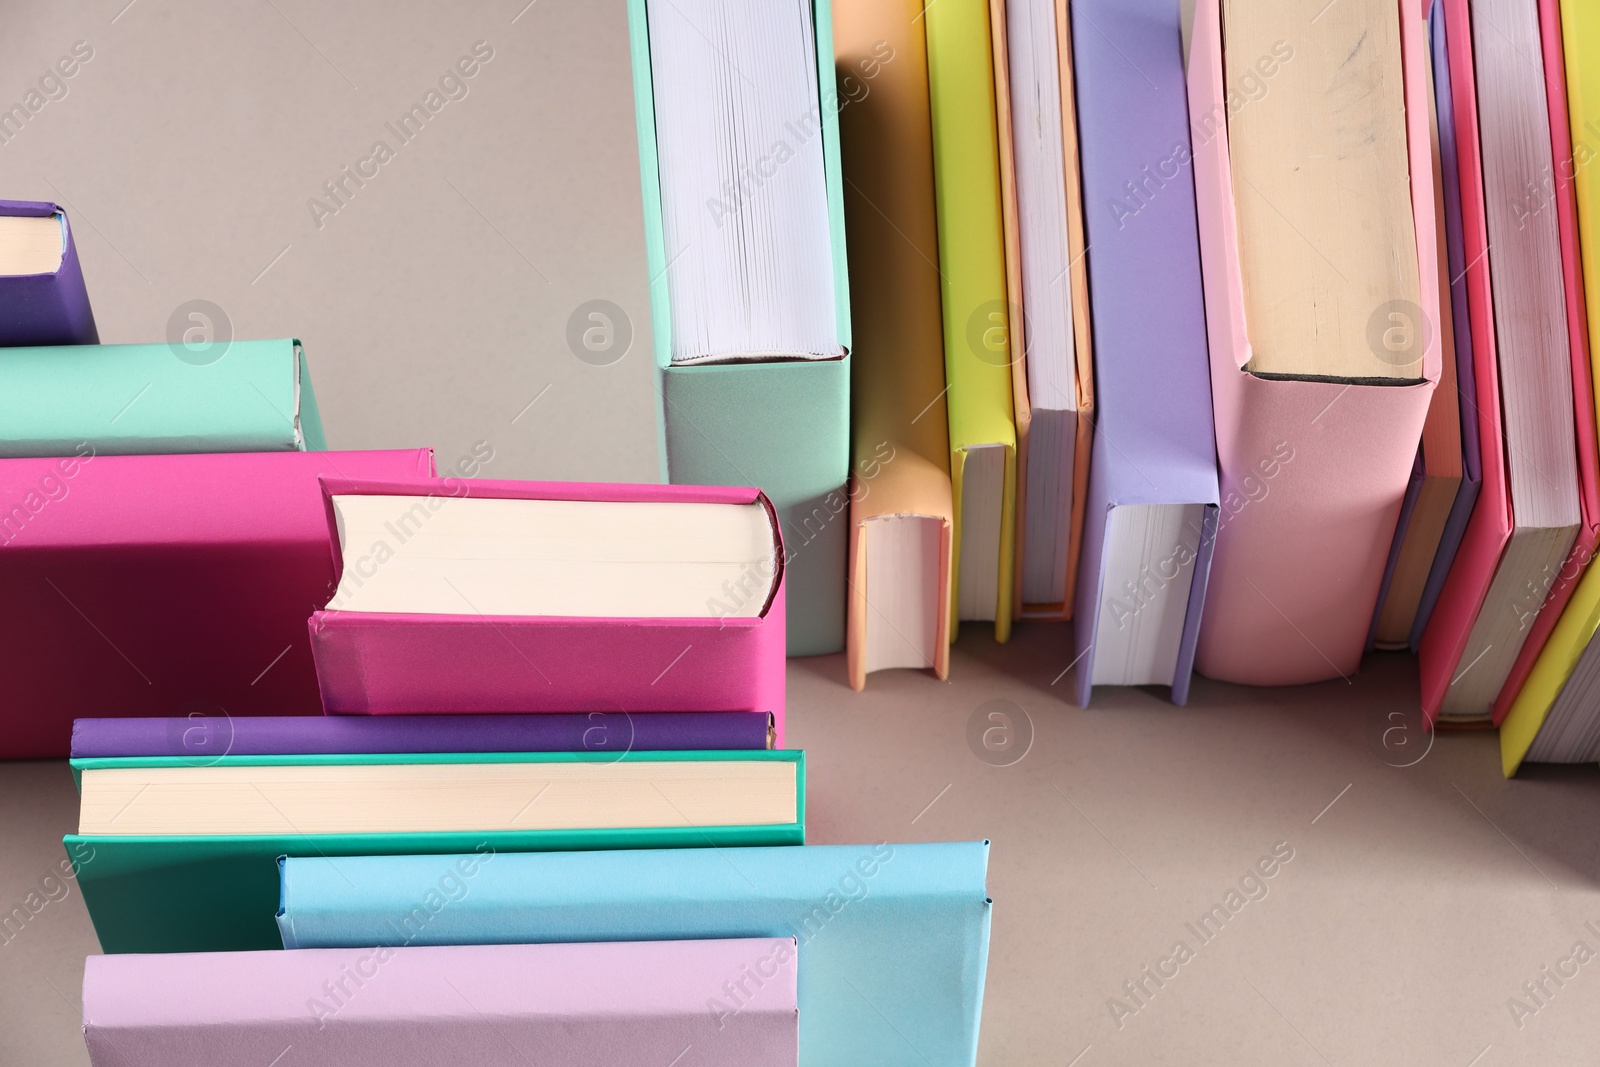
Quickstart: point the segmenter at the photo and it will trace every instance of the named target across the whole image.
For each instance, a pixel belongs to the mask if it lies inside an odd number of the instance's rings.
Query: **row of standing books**
[[[665,455],[672,480],[756,482],[773,495],[805,593],[790,601],[791,655],[847,648],[852,685],[882,667],[948,668],[948,645],[962,620],[992,620],[1002,641],[1016,618],[1074,619],[1078,702],[1097,685],[1163,684],[1184,703],[1192,674],[1249,685],[1292,685],[1353,676],[1371,648],[1408,648],[1420,657],[1423,711],[1440,724],[1503,725],[1504,762],[1600,760],[1600,714],[1584,696],[1599,684],[1600,575],[1583,584],[1600,529],[1587,261],[1600,252],[1600,208],[1592,169],[1600,24],[1583,3],[1554,0],[1361,0],[1320,10],[1259,0],[1200,0],[1188,20],[1177,0],[866,0],[770,5],[632,0],[630,12]]]

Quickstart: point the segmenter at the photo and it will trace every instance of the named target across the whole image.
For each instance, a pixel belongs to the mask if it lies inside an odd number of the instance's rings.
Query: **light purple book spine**
[[[0,216],[23,217],[60,216],[65,237],[62,262],[55,273],[0,277],[0,347],[24,347],[98,343],[98,336],[71,228],[63,210],[53,203],[0,200]]]
[[[560,1064],[566,1067],[612,1067],[619,1064],[693,1064],[697,1067],[795,1067],[798,1056],[795,943],[787,937],[669,942],[329,949],[219,953],[94,956],[87,959],[83,990],[85,1038],[93,1067],[266,1067],[270,1064],[388,1067],[404,1064]]]
[[[1174,703],[1186,703],[1214,541],[1219,493],[1208,349],[1190,143],[1189,118],[1177,0],[1075,0],[1072,5],[1079,130],[1095,349],[1097,409],[1075,616],[1077,696],[1081,706],[1088,706],[1093,674],[1093,639],[1101,602],[1102,566],[1109,509],[1121,505],[1204,504],[1207,508],[1171,694]]]

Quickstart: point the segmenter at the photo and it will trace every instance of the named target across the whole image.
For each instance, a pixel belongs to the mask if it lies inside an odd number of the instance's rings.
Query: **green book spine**
[[[803,750],[695,751],[624,754],[622,762],[789,762],[796,765],[796,822],[770,825],[428,833],[136,836],[66,835],[63,846],[78,868],[77,878],[104,952],[228,951],[281,948],[275,918],[278,905],[278,857],[453,854],[480,851],[521,852],[804,845],[805,763]],[[362,754],[351,755],[229,756],[199,761],[185,757],[92,758],[70,761],[75,776],[94,768],[376,764],[620,762],[613,753]]]
[[[839,360],[672,367],[665,239],[663,233],[646,0],[628,0],[628,4],[657,386],[661,399],[658,424],[667,480],[676,484],[758,486],[780,512],[787,555],[787,652],[792,656],[828,654],[844,648],[850,456],[849,424],[851,327],[830,0],[815,0],[813,9],[820,94],[820,119],[832,249],[838,341],[847,354]]]
[[[0,362],[0,457],[70,455],[86,445],[99,455],[266,451],[326,450],[326,443],[305,357],[298,340],[235,341],[199,351],[180,344],[107,345],[9,349]]]

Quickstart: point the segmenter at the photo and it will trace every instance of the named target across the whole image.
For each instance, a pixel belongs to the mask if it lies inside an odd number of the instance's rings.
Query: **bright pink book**
[[[1493,708],[1493,722],[1498,726],[1509,711],[1600,542],[1600,459],[1597,455],[1596,424],[1583,270],[1577,225],[1574,160],[1567,100],[1560,0],[1539,0],[1541,40],[1552,140],[1552,158],[1558,162],[1546,210],[1555,209],[1558,221],[1571,360],[1575,427],[1579,460],[1578,468],[1582,519],[1573,548],[1559,572],[1551,577],[1549,591]]]
[[[321,708],[305,622],[331,591],[335,574],[320,479],[325,476],[408,478],[432,475],[431,450],[99,456],[86,446],[72,457],[0,459],[0,676],[5,679],[0,758],[66,757],[76,717],[320,714]]]
[[[398,1067],[403,1064],[526,1064],[599,1067],[633,1064],[661,1067],[795,1067],[798,1060],[795,941],[789,937],[726,940],[378,948],[89,956],[83,984],[83,1031],[93,1067]]]
[[[771,564],[733,589],[720,583],[703,590],[708,609],[690,617],[597,617],[580,614],[524,615],[485,612],[468,596],[452,614],[351,610],[337,598],[311,616],[309,633],[327,713],[372,714],[585,711],[759,711],[773,714],[777,746],[784,740],[785,633],[783,549],[779,522],[766,496],[751,488],[442,479],[399,481],[327,479],[324,486],[340,578],[353,566],[357,576],[379,573],[381,552],[360,544],[343,553],[335,499],[357,496],[415,497],[419,503],[394,513],[419,515],[445,498],[621,503],[760,505]],[[380,527],[379,539],[398,547],[407,530],[391,520]],[[747,602],[754,614],[710,615],[712,601],[728,608]]]
[[[1444,0],[1453,103],[1456,121],[1466,279],[1481,448],[1482,488],[1458,552],[1419,647],[1422,709],[1430,721],[1436,718],[1512,531],[1512,516],[1504,453],[1496,335],[1487,249],[1488,236],[1469,0]]]

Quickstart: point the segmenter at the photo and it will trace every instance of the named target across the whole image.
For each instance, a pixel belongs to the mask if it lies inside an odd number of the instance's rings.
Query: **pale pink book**
[[[1219,0],[1200,0],[1195,15],[1188,79],[1222,505],[1195,666],[1210,678],[1255,685],[1299,684],[1352,674],[1358,669],[1431,394],[1441,372],[1439,331],[1431,330],[1422,360],[1422,379],[1411,385],[1377,385],[1362,381],[1266,378],[1245,370],[1252,357],[1245,310],[1229,148]],[[1412,164],[1411,196],[1422,310],[1429,323],[1439,323],[1426,29],[1416,0],[1400,4],[1407,143]]]
[[[339,589],[310,620],[311,644],[326,712],[365,714],[618,711],[756,711],[772,713],[777,747],[784,741],[785,643],[784,555],[778,518],[766,496],[754,488],[436,479],[399,482],[323,479]],[[580,595],[566,597],[568,608],[554,614],[516,614],[485,607],[481,594],[465,592],[437,611],[358,610],[365,587],[357,578],[383,578],[407,545],[454,501],[547,501],[604,504],[735,505],[758,513],[764,560],[708,584],[694,596],[693,613],[670,617],[601,615]],[[338,509],[348,497],[416,498],[384,505],[394,512],[371,540],[343,548]],[[489,535],[507,546],[507,566],[540,568],[550,576],[548,552],[585,553],[585,545],[563,543],[559,527],[530,548],[518,529]],[[687,528],[662,537],[664,559],[693,538],[693,518]],[[633,573],[640,561],[630,558],[617,564],[616,573]]]
[[[1571,363],[1581,511],[1582,519],[1573,548],[1558,573],[1549,576],[1549,591],[1493,708],[1493,722],[1498,726],[1509,711],[1600,543],[1600,459],[1597,455],[1596,422],[1583,269],[1579,242],[1574,167],[1591,161],[1575,162],[1568,108],[1560,7],[1560,0],[1539,0],[1540,30],[1552,140],[1552,158],[1558,161],[1546,210],[1556,210],[1559,230]]]
[[[403,1064],[559,1064],[563,1067],[614,1067],[621,1064],[692,1067],[796,1067],[798,1056],[795,941],[765,938],[692,941],[378,948],[89,956],[83,984],[83,1031],[93,1067],[398,1067]]]
[[[1494,311],[1488,257],[1488,230],[1469,0],[1444,0],[1452,95],[1457,136],[1466,281],[1481,448],[1482,487],[1460,547],[1418,648],[1422,709],[1431,722],[1436,719],[1512,531],[1512,512],[1505,457]]]

